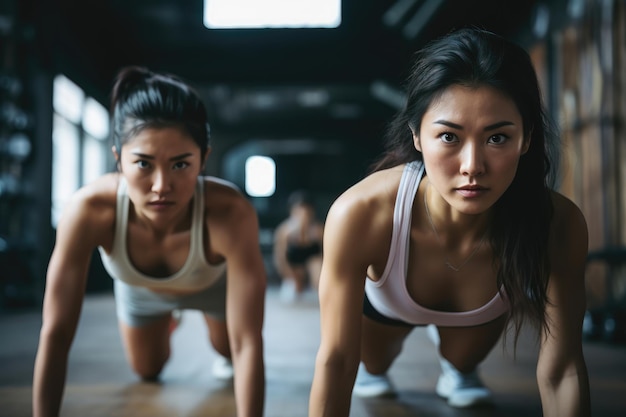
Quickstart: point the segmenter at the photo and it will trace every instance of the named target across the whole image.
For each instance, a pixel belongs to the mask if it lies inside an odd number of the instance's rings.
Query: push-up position
[[[135,372],[144,379],[156,379],[170,355],[170,334],[174,324],[172,314],[174,310],[194,309],[204,311],[211,342],[221,359],[214,366],[217,376],[228,377],[233,375],[238,416],[262,416],[264,400],[264,373],[262,332],[266,278],[258,241],[257,215],[252,206],[233,185],[222,180],[201,175],[209,150],[209,129],[205,107],[197,94],[177,77],[130,66],[119,72],[113,91],[111,111],[114,151],[119,172],[107,174],[77,191],[67,206],[58,225],[55,247],[49,263],[43,309],[43,321],[34,372],[33,407],[35,417],[58,416],[64,388],[69,352],[79,318],[91,255],[98,247],[104,266],[115,281],[114,287],[120,330],[128,361]]]
[[[585,309],[584,269],[587,250],[587,227],[582,213],[570,200],[550,188],[550,147],[556,146],[545,117],[537,78],[528,54],[522,48],[494,34],[478,29],[461,29],[431,43],[418,53],[408,85],[406,105],[390,125],[386,151],[369,176],[347,190],[333,203],[326,221],[323,262],[320,285],[321,337],[310,400],[310,416],[349,416],[351,393],[366,396],[389,394],[394,388],[386,373],[401,351],[405,339],[415,326],[431,325],[430,332],[437,344],[442,370],[435,391],[452,406],[463,407],[491,401],[491,392],[481,382],[477,369],[510,324],[515,338],[524,322],[535,326],[540,342],[537,379],[545,417],[589,416],[589,387],[582,347],[582,322]]]

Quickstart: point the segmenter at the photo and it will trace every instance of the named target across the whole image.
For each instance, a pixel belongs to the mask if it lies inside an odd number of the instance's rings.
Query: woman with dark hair
[[[280,298],[286,302],[296,301],[308,287],[317,292],[322,260],[322,245],[324,224],[316,216],[315,205],[311,196],[307,191],[297,190],[290,194],[288,201],[289,216],[276,227],[274,235],[273,257],[275,266],[282,280],[280,294]]]
[[[33,407],[35,417],[58,416],[62,399],[69,352],[79,318],[90,260],[94,249],[99,248],[103,264],[113,279],[120,332],[130,366],[143,380],[157,379],[170,355],[170,337],[176,322],[172,312],[188,309],[203,311],[212,345],[219,355],[212,369],[217,378],[233,379],[238,416],[262,416],[265,390],[262,333],[266,279],[258,241],[258,224],[255,210],[234,185],[220,179],[201,175],[210,152],[207,116],[204,104],[192,88],[176,76],[154,73],[141,67],[127,67],[120,71],[113,87],[111,107],[113,152],[117,160],[118,172],[107,174],[77,191],[67,205],[58,226],[55,246],[48,266],[43,311],[43,321],[34,372]]]
[[[587,225],[577,205],[551,188],[555,161],[550,150],[558,146],[547,121],[534,68],[527,51],[499,36],[477,28],[458,29],[428,45],[418,53],[407,87],[408,93],[405,107],[392,122],[387,136],[387,149],[370,174],[335,200],[326,219],[323,263],[320,284],[321,337],[310,401],[310,416],[348,416],[351,394],[363,396],[387,395],[394,391],[386,373],[401,351],[406,337],[417,326],[428,326],[428,333],[437,345],[442,369],[435,391],[453,407],[467,407],[491,401],[491,391],[482,384],[477,368],[509,327],[516,341],[524,324],[532,325],[540,342],[537,379],[545,416],[585,416],[590,414],[588,378],[582,348],[582,322],[585,309],[584,269],[587,250]]]

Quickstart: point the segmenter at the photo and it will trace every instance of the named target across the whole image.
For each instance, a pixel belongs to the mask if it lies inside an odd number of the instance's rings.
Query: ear
[[[111,150],[114,156],[116,163],[117,170],[121,172],[120,156],[117,151],[116,146],[112,146]]]
[[[524,143],[522,144],[521,155],[522,155],[526,154],[530,146],[531,142],[531,135],[529,134],[527,138],[524,139]]]
[[[202,161],[201,169],[204,169],[209,156],[210,155],[212,151],[212,147],[209,145],[205,153],[204,157]]]
[[[418,135],[415,131],[413,127],[410,127],[410,129],[412,133],[413,141],[415,149],[419,152],[422,152],[421,148],[421,144],[420,139]]]

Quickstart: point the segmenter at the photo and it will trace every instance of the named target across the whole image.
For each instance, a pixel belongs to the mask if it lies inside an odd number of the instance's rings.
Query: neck
[[[488,229],[484,226],[484,221],[477,222],[476,216],[471,216],[472,220],[469,224],[467,220],[455,222],[450,214],[446,220],[446,216],[439,216],[439,225],[445,224],[448,227],[442,228],[438,228],[430,211],[428,199],[430,185],[428,182],[424,195],[424,206],[427,219],[438,243],[442,247],[444,263],[447,267],[457,272],[467,264],[474,256],[483,244],[487,236]],[[474,232],[468,232],[468,229],[474,229]],[[478,228],[475,223],[479,224]]]
[[[477,214],[466,214],[456,210],[446,202],[431,184],[427,181],[424,193],[424,205],[427,216],[442,240],[448,241],[479,240],[485,234],[488,227],[488,212]]]

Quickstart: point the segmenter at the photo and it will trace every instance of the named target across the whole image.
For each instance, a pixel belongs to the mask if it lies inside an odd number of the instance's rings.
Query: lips
[[[465,185],[467,186],[458,187],[457,190],[478,191],[482,190],[486,190],[486,188],[479,185]]]
[[[173,205],[174,205],[174,202],[170,201],[162,200],[156,200],[158,201],[153,201],[148,203],[148,207],[149,206],[156,209],[164,209]]]
[[[484,187],[477,185],[469,185],[461,187],[460,187],[455,190],[460,194],[465,197],[471,198],[472,197],[477,197],[485,193],[488,189]]]

